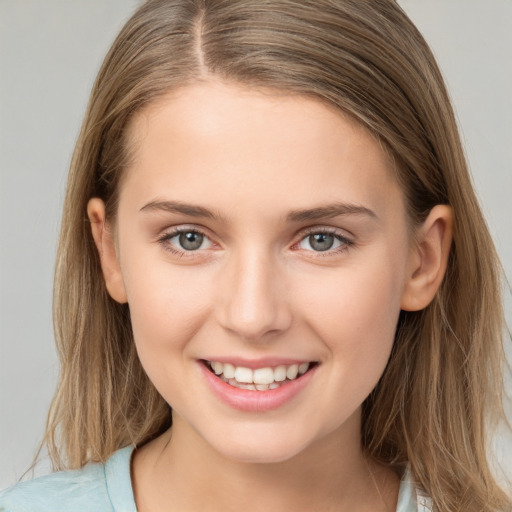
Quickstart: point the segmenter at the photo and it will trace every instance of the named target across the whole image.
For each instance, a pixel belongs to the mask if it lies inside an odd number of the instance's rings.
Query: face
[[[383,373],[392,345],[405,290],[411,271],[411,248],[403,194],[393,178],[390,163],[379,142],[354,121],[312,99],[218,83],[203,83],[173,92],[137,115],[129,129],[135,156],[122,182],[115,232],[116,251],[120,280],[109,288],[114,298],[129,302],[136,348],[146,373],[173,410],[176,428],[189,429],[216,452],[240,461],[276,461],[288,459],[329,437],[350,438],[359,435],[360,407]]]

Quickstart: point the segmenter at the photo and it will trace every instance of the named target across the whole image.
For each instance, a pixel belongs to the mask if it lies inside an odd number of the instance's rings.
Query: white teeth
[[[215,374],[228,383],[238,388],[262,391],[266,391],[270,389],[275,389],[287,380],[291,381],[304,374],[310,368],[310,363],[294,364],[289,366],[281,365],[274,368],[270,367],[259,368],[254,370],[244,367],[236,367],[232,364],[212,361],[209,364]]]
[[[309,367],[309,363],[305,362],[307,363],[301,363],[303,364],[299,365],[298,371],[299,375],[301,375],[305,373],[308,369]]]
[[[237,386],[238,388],[248,390],[256,391],[256,388],[254,384],[244,384],[238,383]]]
[[[240,383],[253,383],[253,372],[251,369],[243,367],[236,367],[234,378]]]
[[[278,367],[274,369],[274,380],[277,382],[281,382],[285,380],[286,380],[287,375],[287,371],[285,366],[278,366]]]
[[[223,366],[223,373],[226,378],[231,379],[235,377],[235,368],[232,364],[228,363],[225,363]]]
[[[228,379],[230,380],[225,380],[232,386],[241,389],[256,391],[257,389],[256,385],[252,384],[241,383],[234,379]]]
[[[298,368],[299,368],[297,364],[294,364],[287,368],[286,375],[288,379],[292,380],[296,378],[298,373]]]
[[[270,367],[267,367],[254,370],[254,383],[259,384],[269,384],[274,382],[274,371]]]

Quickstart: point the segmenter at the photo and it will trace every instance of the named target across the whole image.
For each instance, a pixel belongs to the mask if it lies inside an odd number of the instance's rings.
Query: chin
[[[262,432],[254,433],[248,432],[241,435],[228,435],[221,439],[211,440],[210,446],[223,457],[234,462],[259,464],[264,463],[277,463],[284,462],[293,458],[303,452],[314,440],[301,438],[302,436],[294,436],[289,430],[283,433],[271,432],[265,432],[264,436]]]
[[[291,459],[300,453],[301,449],[293,449],[284,446],[276,447],[268,447],[232,446],[220,453],[224,456],[224,457],[234,462],[253,464],[267,464],[284,462]]]

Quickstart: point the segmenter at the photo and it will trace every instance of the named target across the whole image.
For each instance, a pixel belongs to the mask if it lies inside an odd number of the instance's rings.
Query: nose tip
[[[235,333],[240,337],[248,341],[262,340],[285,331],[290,323],[289,317],[282,307],[269,306],[273,301],[270,297],[266,297],[267,306],[262,306],[261,302],[250,306],[246,303],[242,304],[238,303],[233,305],[229,314],[228,320],[224,324],[227,329]]]
[[[228,280],[229,284],[224,292],[224,299],[221,308],[221,323],[225,329],[248,341],[263,341],[287,330],[291,324],[292,318],[282,281],[276,268],[265,260],[261,259],[257,260],[253,259],[237,266],[237,270],[232,274],[232,278]]]

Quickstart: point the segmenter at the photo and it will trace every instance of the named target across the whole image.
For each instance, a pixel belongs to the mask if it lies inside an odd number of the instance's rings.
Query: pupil
[[[181,233],[179,237],[179,241],[181,246],[186,250],[194,250],[198,249],[202,245],[203,239],[203,235],[198,233],[190,232]]]
[[[309,240],[311,247],[315,250],[320,251],[324,251],[329,249],[333,246],[334,242],[334,237],[333,235],[318,233],[319,234],[310,235]]]

